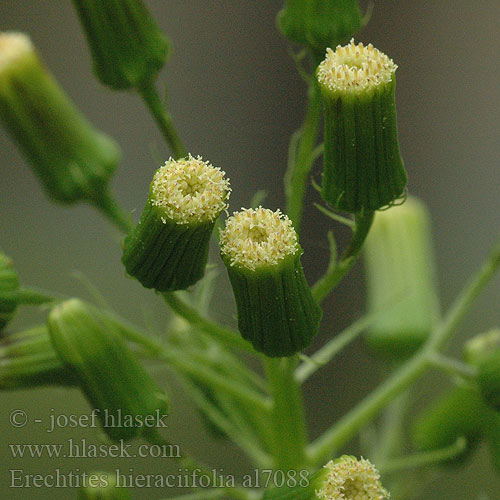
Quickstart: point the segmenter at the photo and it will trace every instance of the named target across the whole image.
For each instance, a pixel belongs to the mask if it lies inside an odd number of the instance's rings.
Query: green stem
[[[429,339],[424,345],[412,358],[407,361],[390,377],[322,435],[311,444],[308,450],[308,457],[312,464],[320,464],[353,438],[361,428],[369,422],[400,393],[427,371],[431,357],[443,347],[456,331],[459,325],[471,308],[477,298],[493,277],[500,266],[500,244],[496,244],[484,264],[464,288],[444,318],[439,324]]]
[[[435,353],[428,358],[432,366],[446,372],[452,376],[458,376],[462,378],[469,379],[474,378],[477,374],[477,369],[460,361],[438,353]]]
[[[174,312],[179,316],[183,318],[194,327],[198,328],[218,339],[228,347],[237,348],[246,352],[255,353],[251,345],[240,336],[238,332],[232,330],[224,327],[201,316],[197,310],[180,298],[178,294],[174,293],[163,293],[162,295],[165,301]]]
[[[467,446],[467,441],[463,436],[458,438],[455,443],[445,448],[418,453],[400,458],[392,459],[380,466],[380,472],[385,473],[390,473],[417,468],[443,462],[457,457],[463,453]]]
[[[99,210],[114,224],[124,233],[128,233],[133,228],[133,224],[130,216],[122,210],[117,202],[109,192],[104,194],[101,198],[92,201],[93,205]]]
[[[374,212],[368,212],[363,214],[357,214],[355,218],[355,226],[351,241],[348,247],[338,263],[331,261],[325,274],[313,285],[312,290],[313,295],[316,300],[321,303],[349,271],[355,263],[370,229],[374,216]]]
[[[53,302],[57,300],[57,298],[45,292],[39,291],[35,289],[31,288],[25,288],[23,287],[12,293],[12,294],[20,304],[31,305],[40,305]]]
[[[177,159],[187,156],[188,152],[181,141],[174,126],[170,114],[166,111],[165,107],[160,98],[153,82],[150,82],[137,90],[149,109],[163,136],[167,142],[172,152],[173,156]]]
[[[297,357],[290,358],[266,358],[265,363],[271,394],[273,398],[272,423],[274,437],[273,442],[273,453],[275,461],[275,468],[283,470],[299,469],[304,464],[307,439],[303,404],[300,386],[295,380],[294,373],[297,362]]]
[[[305,120],[298,137],[295,133],[291,140],[298,140],[297,149],[295,153],[289,159],[289,163],[287,171],[285,175],[285,190],[287,201],[287,207],[286,211],[293,223],[295,230],[299,233],[300,231],[304,200],[309,173],[314,163],[315,157],[315,150],[319,129],[319,125],[321,113],[321,102],[319,90],[315,82],[311,82],[308,91],[307,108]]]

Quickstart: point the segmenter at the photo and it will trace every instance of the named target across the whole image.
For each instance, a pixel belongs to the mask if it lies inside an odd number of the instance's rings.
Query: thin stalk
[[[445,448],[418,453],[403,457],[392,459],[381,465],[379,469],[381,473],[392,473],[436,464],[444,462],[457,457],[463,453],[467,446],[467,440],[462,436],[457,439],[455,443]]]
[[[469,379],[474,378],[477,374],[477,369],[460,361],[438,353],[435,353],[428,358],[432,366],[439,369],[444,371],[452,376],[457,376],[465,379]]]
[[[486,287],[500,267],[500,244],[496,244],[484,264],[463,289],[444,318],[438,325],[429,339],[424,345],[412,358],[407,361],[390,377],[322,435],[313,442],[308,449],[308,457],[311,463],[316,465],[320,464],[353,438],[361,428],[368,423],[399,394],[426,372],[430,364],[431,357],[443,347],[456,331],[460,323],[465,317],[480,294]]]
[[[275,468],[283,470],[296,470],[304,465],[307,438],[302,397],[300,386],[295,380],[294,373],[297,362],[296,356],[291,358],[266,358],[265,363],[266,371],[273,400],[272,418],[273,438],[273,454],[275,461]]]
[[[363,214],[357,214],[355,217],[355,226],[351,241],[348,247],[341,257],[339,263],[330,262],[326,272],[312,287],[312,292],[314,297],[318,302],[322,302],[353,266],[356,261],[373,222],[374,212],[368,212]]]
[[[165,301],[174,312],[179,316],[183,318],[194,327],[196,327],[210,334],[219,340],[228,347],[237,348],[246,352],[255,353],[251,345],[240,336],[238,332],[232,330],[224,327],[201,316],[198,311],[189,304],[181,299],[178,294],[172,293],[163,293],[162,295]]]
[[[300,231],[304,200],[309,174],[316,158],[315,151],[319,129],[320,118],[321,114],[321,105],[320,92],[315,82],[310,82],[308,90],[306,116],[300,131],[292,136],[292,141],[297,141],[296,154],[290,155],[288,168],[285,177],[285,192],[287,201],[287,205],[286,211],[293,223],[295,230],[299,233]]]
[[[158,127],[169,146],[175,159],[178,159],[187,156],[188,152],[177,133],[170,115],[165,108],[164,104],[159,97],[157,90],[153,82],[151,82],[139,88],[138,91],[152,115]]]
[[[119,229],[124,233],[128,233],[133,228],[133,224],[130,215],[123,211],[112,195],[108,192],[98,199],[92,201],[93,205],[115,225]]]
[[[40,305],[49,303],[60,300],[54,296],[50,295],[46,292],[41,291],[31,288],[27,288],[23,287],[11,293],[12,297],[15,297],[19,304],[32,305]]]

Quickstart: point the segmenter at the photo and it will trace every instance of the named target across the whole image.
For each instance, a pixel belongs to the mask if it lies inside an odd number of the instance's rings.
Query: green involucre
[[[11,259],[4,254],[0,252],[0,329],[1,331],[12,318],[17,307],[18,301],[15,294],[19,287],[19,280],[18,275],[14,267]]]
[[[154,80],[166,61],[170,51],[169,43],[150,14],[142,0],[73,0],[76,9],[85,32],[92,53],[94,72],[102,83],[116,89],[138,88]]]
[[[276,265],[265,265],[254,270],[231,264],[223,254],[222,257],[226,266],[235,297],[238,315],[238,326],[243,338],[251,342],[256,350],[272,357],[290,356],[308,347],[317,333],[322,314],[322,310],[313,298],[300,261],[301,252],[300,248],[295,254],[285,258]]]
[[[102,423],[104,432],[113,440],[129,439],[154,432],[156,428],[144,424],[150,418],[154,424],[156,418],[165,414],[168,405],[165,394],[139,363],[128,347],[120,332],[120,328],[106,316],[94,308],[76,299],[71,299],[57,306],[51,311],[48,321],[51,340],[59,356],[74,376],[93,408],[99,410],[97,414]]]
[[[42,66],[35,53],[31,52],[23,55],[4,69],[0,75],[0,118],[27,158],[45,189],[48,196],[60,202],[71,203],[81,200],[99,202],[107,192],[108,181],[120,161],[120,153],[116,144],[107,136],[95,130],[73,104],[46,69]]]
[[[435,281],[430,220],[426,207],[420,200],[410,196],[403,205],[393,207],[385,211],[377,212],[365,245],[363,254],[366,272],[368,305],[369,313],[378,314],[377,318],[364,337],[371,348],[377,352],[391,357],[404,357],[414,352],[429,336],[439,316],[439,304]]]

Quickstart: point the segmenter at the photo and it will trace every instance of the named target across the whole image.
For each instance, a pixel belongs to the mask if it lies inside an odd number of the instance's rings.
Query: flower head
[[[220,233],[221,252],[228,259],[231,266],[239,266],[254,270],[263,266],[276,265],[286,257],[295,255],[299,248],[297,236],[290,219],[279,210],[274,211],[259,207],[255,209],[243,209],[239,212],[235,212],[226,222],[226,226]]]
[[[389,493],[381,485],[379,473],[370,461],[362,458],[359,460],[351,456],[343,456],[336,460],[328,462],[324,467],[327,472],[326,476],[322,484],[316,491],[316,497],[321,500],[385,500],[390,497]]]
[[[371,43],[365,46],[360,42],[357,46],[352,38],[350,43],[344,46],[337,46],[335,51],[327,47],[326,58],[319,64],[317,75],[319,83],[333,92],[342,91],[360,92],[391,81],[398,66],[389,57],[375,48]]]
[[[199,156],[195,158],[191,154],[186,158],[175,160],[170,158],[154,175],[151,187],[151,200],[153,205],[163,208],[165,217],[180,224],[186,224],[194,222],[214,221],[220,213],[228,207],[227,202],[230,192],[229,181],[225,176],[225,172],[205,161]]]

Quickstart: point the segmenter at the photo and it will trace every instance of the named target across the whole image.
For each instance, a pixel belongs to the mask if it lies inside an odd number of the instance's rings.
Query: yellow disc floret
[[[239,266],[254,270],[262,266],[275,265],[288,256],[294,255],[299,250],[297,236],[290,219],[279,210],[274,211],[260,207],[256,209],[243,209],[229,217],[224,228],[220,234],[221,253],[228,259],[231,266]]]
[[[389,499],[390,495],[381,485],[378,472],[370,461],[362,458],[359,460],[354,457],[348,456],[344,456],[337,460],[328,462],[324,467],[327,471],[326,478],[320,488],[316,490],[316,498],[323,500],[384,500]]]
[[[320,64],[317,71],[317,76],[319,83],[333,92],[342,91],[348,91],[357,92],[366,90],[391,81],[398,66],[389,57],[369,44],[365,46],[361,42],[356,45],[353,39],[345,46],[337,46],[335,51],[327,47],[326,57]]]
[[[0,72],[1,72],[26,54],[33,53],[34,49],[30,39],[27,35],[17,32],[0,32]]]
[[[165,220],[169,219],[181,224],[212,221],[224,210],[228,208],[227,201],[230,192],[229,181],[225,176],[225,172],[219,168],[213,166],[207,161],[203,161],[200,156],[196,157],[190,156],[179,160],[169,159],[164,166],[157,170],[153,177],[151,199],[152,204],[163,208]]]

